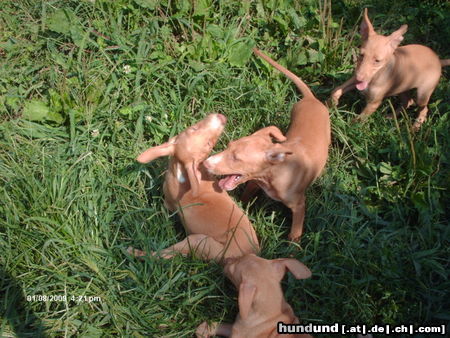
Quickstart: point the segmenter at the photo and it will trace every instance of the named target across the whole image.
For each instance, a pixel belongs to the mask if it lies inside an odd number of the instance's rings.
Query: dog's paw
[[[293,242],[298,242],[296,243],[300,242],[300,239],[302,234],[300,233],[292,233],[292,232],[288,235],[288,239]]]
[[[425,121],[426,119],[417,118],[413,124],[412,127],[412,131],[415,132],[419,131],[422,125]]]
[[[339,100],[343,93],[342,89],[337,89],[332,92],[329,99],[328,100],[332,105],[337,106],[339,102]]]
[[[338,105],[339,101],[339,96],[332,95],[326,102],[327,107],[336,107]]]
[[[355,123],[365,123],[367,121],[368,117],[368,115],[362,114],[359,115],[352,119],[352,122]]]
[[[215,332],[215,328],[210,326],[206,321],[204,322],[202,322],[197,328],[195,332],[196,337],[199,338],[207,338],[212,336]]]
[[[132,256],[138,257],[142,257],[146,255],[146,253],[145,252],[134,248],[130,246],[130,247],[127,248],[127,253],[131,255]]]
[[[396,111],[395,113],[390,113],[386,115],[386,118],[392,120],[390,119],[394,119],[394,118],[399,116],[399,112]]]

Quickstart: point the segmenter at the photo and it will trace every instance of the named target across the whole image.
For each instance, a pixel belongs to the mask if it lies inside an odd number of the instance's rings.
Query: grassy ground
[[[158,144],[210,112],[222,112],[230,119],[217,150],[223,149],[227,142],[273,123],[285,129],[289,121],[289,109],[299,96],[290,82],[250,54],[250,47],[257,45],[300,75],[323,101],[328,98],[332,88],[350,76],[359,39],[356,33],[362,7],[369,6],[375,27],[386,33],[406,23],[410,24],[405,43],[425,43],[445,58],[450,58],[450,5],[445,1],[373,1],[335,0],[331,9],[324,1],[241,1],[95,0],[3,1],[0,16],[0,290],[0,336],[122,336],[189,337],[201,321],[232,321],[237,312],[237,291],[222,274],[219,265],[182,257],[161,261],[149,258],[142,262],[129,258],[123,251],[128,245],[153,250],[162,248],[184,237],[184,231],[163,206],[161,184],[166,162],[159,160],[147,167],[136,165],[133,158],[146,146]],[[332,109],[333,139],[327,171],[309,190],[305,232],[300,246],[286,241],[291,215],[282,205],[262,196],[247,209],[263,246],[262,255],[267,258],[294,256],[312,268],[313,278],[300,282],[288,276],[283,283],[286,297],[303,322],[321,324],[448,324],[450,319],[449,280],[450,86],[447,69],[432,99],[428,121],[416,135],[409,131],[414,112],[405,113],[397,122],[383,118],[396,102],[387,100],[365,125],[350,123],[365,103],[356,92],[344,96],[338,109]]]

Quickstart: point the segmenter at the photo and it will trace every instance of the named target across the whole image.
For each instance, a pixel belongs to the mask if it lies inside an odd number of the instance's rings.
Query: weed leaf
[[[60,9],[56,11],[47,19],[47,25],[49,29],[55,32],[60,33],[65,35],[69,35],[70,34],[71,22],[74,20],[72,19],[76,16],[69,10],[64,10]]]
[[[252,48],[254,45],[254,43],[242,42],[238,42],[231,47],[230,51],[230,55],[228,60],[231,65],[233,66],[240,67],[244,66],[250,57],[252,52]]]
[[[42,121],[46,118],[50,111],[49,108],[45,102],[38,100],[31,100],[25,104],[23,112],[23,117],[28,120],[33,121]]]
[[[157,2],[158,1],[152,0],[134,0],[135,3],[142,7],[147,8],[153,10],[156,8]]]
[[[55,111],[50,110],[46,103],[40,100],[32,100],[25,104],[23,112],[23,117],[28,120],[33,121],[42,121],[46,120],[56,122],[54,123],[60,124],[64,122],[63,116],[59,113]]]

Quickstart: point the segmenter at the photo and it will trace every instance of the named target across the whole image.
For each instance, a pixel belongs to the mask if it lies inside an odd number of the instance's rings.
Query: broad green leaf
[[[128,107],[121,108],[119,111],[120,114],[123,115],[130,116],[132,113],[133,112],[132,107],[128,106]]]
[[[197,0],[195,3],[194,12],[194,16],[205,16],[207,17],[209,13],[209,8],[211,5],[209,0]]]
[[[21,101],[20,97],[16,96],[12,96],[8,95],[5,98],[5,104],[14,109],[15,109],[19,108],[19,105]]]
[[[84,32],[83,27],[81,26],[77,17],[71,10],[65,9],[66,10],[59,9],[49,16],[46,22],[49,29],[55,32],[63,34],[71,37],[75,44],[80,47],[82,43]]]
[[[209,24],[206,29],[207,31],[213,38],[218,39],[222,38],[224,34],[223,31],[223,30],[220,26],[213,24]]]
[[[179,12],[183,14],[188,12],[191,8],[191,2],[188,0],[180,0],[175,2]]]
[[[411,194],[411,200],[416,208],[419,210],[426,210],[428,205],[424,192],[419,192]]]
[[[81,47],[82,43],[83,43],[84,35],[85,34],[81,26],[76,24],[72,24],[70,28],[70,35],[74,43],[79,47]]]
[[[57,92],[53,89],[49,89],[50,103],[50,109],[53,111],[58,113],[62,111],[63,110],[63,106],[62,99],[59,93]]]
[[[392,168],[390,164],[385,162],[381,162],[379,168],[380,172],[384,174],[391,174],[392,172]]]
[[[49,29],[55,32],[60,33],[65,35],[69,35],[72,21],[75,16],[70,10],[59,9],[52,14],[52,15],[47,18],[46,22]]]
[[[284,20],[283,16],[279,15],[275,15],[272,19],[278,23],[280,27],[283,31],[284,32],[288,31],[289,27],[288,21]]]
[[[135,3],[142,7],[147,8],[152,10],[156,8],[157,4],[157,0],[134,0]]]
[[[205,69],[205,65],[201,62],[200,62],[193,60],[189,60],[189,65],[195,70],[193,71],[199,72]]]
[[[263,6],[262,2],[259,1],[256,3],[257,17],[261,18],[265,18],[266,15],[265,14],[264,6]]]
[[[28,102],[27,102],[24,107],[23,114],[22,114],[25,119],[32,121],[40,121],[44,120],[47,116],[49,114],[50,110],[46,103],[40,100],[32,100]]]
[[[320,60],[319,59],[318,51],[313,49],[308,49],[308,58],[309,62],[314,63]]]
[[[58,124],[62,124],[64,121],[64,120],[63,116],[59,113],[53,111],[49,111],[45,118],[47,120],[52,121]]]
[[[231,47],[229,56],[228,60],[231,65],[234,66],[240,67],[244,66],[250,57],[252,53],[252,48],[255,44],[252,42],[238,42]]]
[[[297,65],[306,65],[308,61],[308,59],[306,55],[305,51],[302,50],[297,56],[295,59],[296,66]]]
[[[303,27],[306,26],[307,22],[305,18],[302,16],[298,16],[296,12],[293,10],[289,12],[293,26],[298,29]]]

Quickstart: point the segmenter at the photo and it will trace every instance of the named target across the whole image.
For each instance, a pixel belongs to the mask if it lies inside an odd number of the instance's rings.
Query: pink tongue
[[[219,181],[219,187],[223,189],[228,191],[232,190],[236,187],[235,182],[235,178],[238,176],[236,175],[229,175]]]
[[[356,88],[361,91],[362,90],[366,89],[368,85],[368,82],[366,81],[360,81],[362,82],[358,82],[356,85]]]

